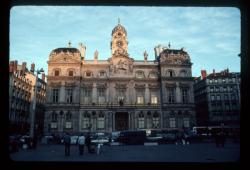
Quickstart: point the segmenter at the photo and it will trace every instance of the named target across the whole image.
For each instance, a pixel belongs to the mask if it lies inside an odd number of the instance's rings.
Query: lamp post
[[[34,75],[36,76],[34,88],[34,96],[32,104],[31,113],[30,129],[30,137],[32,138],[34,137],[35,125],[36,105],[36,97],[39,86],[38,79],[38,75],[42,72],[44,72],[43,68],[42,68],[39,70],[34,71],[38,74]]]

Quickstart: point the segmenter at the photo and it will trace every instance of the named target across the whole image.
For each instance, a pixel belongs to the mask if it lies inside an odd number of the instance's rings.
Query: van
[[[124,131],[120,132],[118,139],[118,142],[125,144],[131,145],[144,144],[144,143],[146,140],[146,131],[144,130],[138,130],[134,131]]]

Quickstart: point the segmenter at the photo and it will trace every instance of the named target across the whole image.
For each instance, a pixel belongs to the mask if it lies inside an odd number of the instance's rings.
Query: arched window
[[[71,121],[72,117],[72,115],[69,110],[66,115],[66,121]]]
[[[86,71],[85,74],[86,77],[92,77],[93,75],[94,74],[90,71]]]
[[[140,70],[136,72],[136,77],[139,78],[144,78],[145,76],[143,71]]]
[[[152,121],[153,125],[153,128],[159,128],[159,114],[156,112],[154,112],[153,117],[153,123]]]
[[[105,71],[100,71],[99,73],[99,77],[105,77],[106,73]]]
[[[70,70],[68,73],[69,76],[73,76],[74,73],[73,70]]]
[[[90,128],[90,114],[88,112],[84,112],[86,113],[82,114],[83,116],[81,118],[81,129],[84,130],[85,128],[85,130]]]
[[[166,71],[166,76],[169,77],[175,77],[175,73],[174,70],[170,69]]]
[[[181,70],[180,73],[180,77],[186,77],[187,75],[187,71],[185,70]]]
[[[60,74],[60,70],[59,69],[55,69],[54,72],[54,76],[59,76]]]
[[[145,128],[144,119],[144,115],[142,111],[141,111],[138,116],[138,128],[141,129]]]
[[[104,120],[104,114],[102,113],[100,113],[98,117],[97,124],[97,128],[100,129],[104,129],[105,126],[104,125],[105,121],[104,123],[105,118]]]
[[[52,116],[52,121],[55,122],[57,121],[57,113],[56,115],[55,111],[53,111]]]
[[[157,78],[158,76],[157,72],[153,71],[152,70],[149,74],[149,78]]]

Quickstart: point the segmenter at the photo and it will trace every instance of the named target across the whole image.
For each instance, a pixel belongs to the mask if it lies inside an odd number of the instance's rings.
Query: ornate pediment
[[[133,60],[129,58],[119,57],[115,58],[111,58],[109,61],[110,63],[110,67],[109,67],[111,75],[112,74],[129,74],[127,73],[132,74],[133,72]]]
[[[189,55],[185,52],[181,50],[177,50],[173,51],[169,50],[171,51],[165,51],[167,52],[163,51],[160,55],[160,62],[162,63],[175,64],[179,65],[177,64],[191,64]]]
[[[79,54],[66,53],[66,54],[62,52],[61,53],[53,55],[52,53],[49,60],[49,62],[51,62],[56,63],[54,62],[63,63],[77,63],[81,62],[80,60],[80,56],[77,55]]]

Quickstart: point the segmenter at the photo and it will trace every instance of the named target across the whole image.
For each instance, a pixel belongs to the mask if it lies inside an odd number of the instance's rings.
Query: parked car
[[[103,136],[99,136],[92,138],[91,141],[92,144],[108,144],[109,142],[109,137]]]
[[[162,135],[161,133],[162,137],[163,138],[159,139],[158,143],[161,144],[172,144],[176,142],[177,141],[177,137],[175,133],[162,133]]]
[[[111,133],[111,137],[109,138],[111,138],[111,142],[118,142],[118,138],[120,133],[120,131],[116,131]]]
[[[124,131],[120,132],[120,134],[118,138],[118,142],[125,144],[144,144],[144,143],[146,140],[146,131],[144,130],[138,130],[134,131]]]
[[[77,144],[78,140],[78,137],[80,136],[71,136],[71,144]]]

